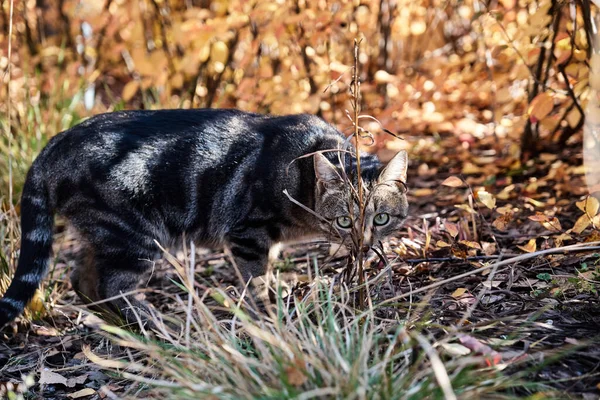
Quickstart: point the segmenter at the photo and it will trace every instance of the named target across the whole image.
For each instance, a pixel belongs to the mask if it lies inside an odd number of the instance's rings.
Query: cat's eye
[[[341,216],[336,219],[336,222],[339,227],[346,229],[351,227],[352,223],[351,218],[347,216]]]
[[[380,226],[385,225],[389,222],[390,218],[389,214],[387,213],[380,213],[376,215],[375,216],[373,220],[374,224]]]

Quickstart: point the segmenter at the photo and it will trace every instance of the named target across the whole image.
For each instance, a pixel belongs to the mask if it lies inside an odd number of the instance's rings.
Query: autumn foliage
[[[231,107],[276,114],[306,112],[320,115],[335,123],[347,124],[349,73],[353,55],[352,45],[355,38],[363,38],[360,55],[363,110],[377,117],[386,128],[398,133],[423,134],[464,133],[467,141],[490,135],[522,142],[528,155],[555,142],[565,143],[582,126],[582,111],[587,101],[590,5],[577,2],[505,0],[484,5],[476,1],[346,1],[144,0],[52,0],[14,2],[14,29],[10,97],[15,105],[12,112],[18,124],[27,122],[28,104],[47,103],[58,91],[66,98],[79,99],[71,106],[80,117],[116,108],[188,107]],[[1,67],[7,69],[9,1],[4,1],[1,16]],[[53,121],[51,108],[36,117],[53,132],[76,121]],[[2,91],[1,101],[6,104],[8,92]]]

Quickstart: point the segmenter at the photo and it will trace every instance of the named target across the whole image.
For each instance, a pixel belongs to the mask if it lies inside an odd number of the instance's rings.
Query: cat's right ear
[[[314,160],[314,167],[315,173],[317,180],[325,183],[329,183],[338,182],[342,180],[335,166],[321,153],[315,153]]]

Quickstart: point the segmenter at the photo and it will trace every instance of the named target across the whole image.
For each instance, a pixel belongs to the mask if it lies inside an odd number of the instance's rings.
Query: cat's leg
[[[101,299],[111,299],[109,304],[117,314],[121,318],[130,325],[136,326],[140,323],[148,326],[152,314],[150,304],[145,301],[142,294],[134,293],[138,287],[142,278],[146,276],[147,272],[152,268],[153,262],[146,257],[127,255],[116,256],[111,254],[103,254],[96,257],[96,268],[99,276],[98,285],[98,294]]]
[[[135,226],[131,226],[121,219],[113,218],[109,219],[106,215],[101,221],[94,221],[93,226],[79,224],[78,228],[82,233],[88,245],[87,262],[82,263],[72,276],[72,285],[84,302],[102,302],[99,307],[93,307],[103,312],[109,309],[128,324],[136,325],[140,322],[147,324],[151,307],[137,294],[133,293],[137,288],[141,280],[152,268],[156,253],[155,245],[151,237],[143,234],[142,228]],[[110,318],[112,323],[114,318],[105,313],[105,317]]]
[[[231,231],[228,238],[228,243],[235,262],[245,282],[253,278],[257,278],[263,275],[267,272],[269,251],[273,242],[265,228],[248,228]]]

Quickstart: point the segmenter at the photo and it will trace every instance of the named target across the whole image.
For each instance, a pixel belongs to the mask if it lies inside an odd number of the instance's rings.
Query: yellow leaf
[[[440,248],[451,247],[451,245],[441,240],[438,240],[436,244],[437,247]]]
[[[476,214],[475,210],[472,209],[469,205],[465,204],[455,204],[454,206],[459,209],[465,210],[466,211],[471,214]]]
[[[467,289],[465,288],[458,288],[450,295],[454,298],[459,298],[462,296],[466,293],[467,293]]]
[[[593,196],[587,196],[583,201],[576,202],[576,206],[582,211],[591,217],[595,216],[598,212],[600,205],[599,201]]]
[[[536,239],[530,239],[526,245],[522,246],[516,246],[520,249],[528,253],[532,253],[536,251],[537,248]]]
[[[454,238],[458,235],[459,231],[458,226],[459,225],[446,221],[444,223],[445,230]]]
[[[442,182],[442,185],[452,187],[459,187],[464,185],[464,182],[459,178],[455,176],[451,176],[447,178]]]
[[[583,215],[579,217],[579,218],[574,225],[572,229],[572,231],[579,234],[582,232],[590,225],[591,221],[587,214],[583,214]]]
[[[486,207],[490,209],[494,209],[496,204],[496,200],[493,195],[488,192],[484,190],[477,191],[477,195],[479,199]]]
[[[137,92],[139,88],[139,81],[135,80],[132,80],[125,85],[122,92],[122,98],[124,102],[128,102]]]
[[[40,289],[36,289],[34,296],[29,302],[27,306],[27,309],[34,313],[38,314],[44,312],[45,310],[44,304],[43,295]]]
[[[554,106],[554,101],[550,94],[543,92],[536,96],[531,102],[528,109],[528,114],[532,122],[536,122],[544,118],[549,115],[552,110]]]

